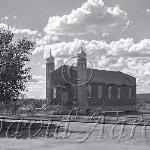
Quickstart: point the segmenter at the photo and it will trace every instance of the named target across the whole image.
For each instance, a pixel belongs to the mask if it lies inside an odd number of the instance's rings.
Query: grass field
[[[18,139],[14,138],[8,138],[4,137],[0,139],[0,150],[77,150],[94,150],[100,150],[98,149],[107,150],[149,150],[150,148],[150,127],[147,127],[147,133],[146,137],[142,137],[142,129],[144,129],[140,126],[136,127],[135,131],[133,136],[133,126],[129,125],[125,126],[123,135],[127,135],[124,137],[119,137],[113,138],[111,133],[113,126],[114,125],[109,124],[105,125],[104,128],[103,137],[99,138],[100,132],[100,124],[98,124],[88,138],[82,143],[80,143],[89,133],[92,128],[94,127],[95,123],[87,123],[71,122],[69,127],[70,135],[68,138],[65,138],[65,134],[61,132],[58,133],[58,137],[57,138],[53,137],[46,138],[41,135],[44,135],[42,132],[40,136],[38,136],[32,139],[28,138],[25,139],[21,138]],[[118,134],[122,126],[118,125],[116,127],[114,131],[114,136]],[[66,124],[65,122],[64,125]]]

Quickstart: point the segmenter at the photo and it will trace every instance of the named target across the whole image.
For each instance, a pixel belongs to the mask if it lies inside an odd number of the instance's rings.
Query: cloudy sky
[[[15,34],[15,38],[21,38],[22,36],[26,36],[30,39],[36,41],[36,47],[31,58],[31,62],[28,64],[32,69],[32,75],[33,79],[29,82],[27,89],[29,89],[27,93],[28,97],[45,98],[45,60],[49,55],[49,50],[52,49],[52,53],[55,57],[56,67],[58,67],[68,58],[74,55],[77,51],[82,41],[86,49],[88,59],[92,62],[94,67],[101,69],[119,71],[135,76],[137,79],[137,93],[150,92],[150,0],[74,0],[0,0],[0,25],[5,27],[9,26]]]

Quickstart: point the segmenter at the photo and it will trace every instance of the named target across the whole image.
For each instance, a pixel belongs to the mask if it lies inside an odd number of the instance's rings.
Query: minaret
[[[87,79],[87,67],[86,52],[84,51],[85,47],[84,49],[83,45],[81,45],[80,50],[79,54],[78,52],[77,68],[77,75],[78,79],[77,77],[78,81],[77,79],[78,85],[77,89],[78,95],[78,107],[83,110],[84,110],[88,107],[87,96],[87,83],[86,85]]]
[[[50,55],[46,60],[46,99],[47,101],[51,101],[52,99],[52,73],[55,69],[54,57],[52,56],[51,51],[50,49]]]

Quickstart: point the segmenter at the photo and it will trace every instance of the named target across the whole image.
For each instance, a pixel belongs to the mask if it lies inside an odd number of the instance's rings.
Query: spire
[[[53,57],[51,53],[51,48],[50,51],[50,57],[49,55],[50,58]]]
[[[83,41],[80,46],[80,49],[78,53],[78,57],[85,58],[86,58],[86,54],[84,44],[83,46]]]
[[[53,63],[54,62],[54,58],[51,53],[51,48],[50,50],[49,57],[47,58],[47,62],[52,62]]]
[[[82,42],[81,45],[81,53],[87,54],[86,53],[84,49],[85,49],[85,48]]]

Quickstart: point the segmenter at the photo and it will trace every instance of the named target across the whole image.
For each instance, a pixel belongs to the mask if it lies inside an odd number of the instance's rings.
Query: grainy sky
[[[30,63],[28,65],[32,67],[32,72],[33,78],[27,86],[28,91],[27,94],[30,97],[41,98],[45,98],[45,59],[49,54],[49,50],[52,49],[52,53],[55,57],[56,67],[59,67],[66,59],[75,54],[82,40],[85,46],[87,52],[88,58],[93,64],[95,68],[108,70],[121,71],[137,77],[137,93],[150,92],[150,0],[0,0],[0,26],[10,26],[12,30],[16,35],[15,37],[18,38],[25,36],[32,40],[36,41],[36,48],[33,52]]]

